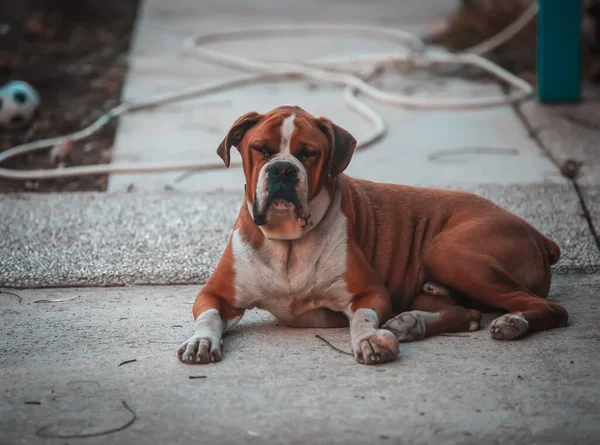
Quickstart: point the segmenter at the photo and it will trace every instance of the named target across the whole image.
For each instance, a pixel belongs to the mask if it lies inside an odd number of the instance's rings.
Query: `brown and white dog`
[[[223,353],[222,335],[239,321],[246,309],[259,308],[269,311],[284,324],[301,327],[350,327],[352,349],[358,363],[375,364],[396,359],[400,342],[417,340],[440,333],[478,330],[482,312],[457,303],[461,300],[508,312],[493,321],[490,330],[493,339],[514,340],[530,332],[565,326],[569,316],[564,308],[546,300],[550,286],[552,264],[559,260],[560,248],[528,223],[486,199],[467,193],[378,183],[354,179],[343,174],[351,159],[357,142],[350,133],[325,118],[316,118],[300,108],[283,106],[264,114],[250,112],[238,119],[216,151],[228,167],[232,145],[240,151],[246,182],[245,197],[230,239],[215,270],[200,291],[193,306],[195,332],[177,351],[182,362],[204,364],[221,360]]]

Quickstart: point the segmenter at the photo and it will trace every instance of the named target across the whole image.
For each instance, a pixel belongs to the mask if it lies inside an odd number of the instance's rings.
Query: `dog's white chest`
[[[232,242],[235,273],[235,306],[249,309],[255,307],[267,310],[283,322],[289,322],[309,311],[325,307],[335,311],[341,311],[349,304],[351,297],[347,289],[345,280],[347,249],[347,220],[340,211],[325,217],[321,224],[298,240],[292,241],[284,241],[268,240],[258,249],[245,242],[237,229],[233,234]]]

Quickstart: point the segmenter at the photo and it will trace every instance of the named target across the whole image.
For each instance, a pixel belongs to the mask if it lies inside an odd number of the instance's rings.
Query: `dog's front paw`
[[[180,361],[190,364],[207,364],[213,362],[219,362],[222,358],[222,349],[223,343],[220,338],[213,338],[206,336],[201,336],[195,334],[182,344],[179,348],[177,354]]]
[[[399,352],[399,342],[395,335],[388,331],[383,329],[378,329],[369,336],[362,339],[354,347],[354,354],[358,363],[369,365],[383,363],[395,360]]]
[[[503,340],[513,340],[522,337],[527,333],[529,326],[528,322],[523,316],[515,314],[506,314],[496,319],[491,323],[490,330],[491,335],[494,339]]]

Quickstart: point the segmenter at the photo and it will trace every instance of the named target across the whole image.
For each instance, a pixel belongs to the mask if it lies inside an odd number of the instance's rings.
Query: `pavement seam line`
[[[595,242],[597,248],[600,253],[600,236],[597,231],[593,220],[590,213],[589,208],[582,193],[580,185],[577,181],[577,174],[571,175],[565,174],[563,168],[564,166],[556,159],[552,153],[544,144],[539,136],[539,132],[535,130],[523,112],[518,104],[511,104],[511,105],[517,116],[524,126],[530,138],[532,138],[545,155],[547,156],[559,171],[562,176],[570,182],[578,197],[580,205],[583,215],[587,222],[588,228]],[[503,85],[503,90],[507,90],[507,86]]]

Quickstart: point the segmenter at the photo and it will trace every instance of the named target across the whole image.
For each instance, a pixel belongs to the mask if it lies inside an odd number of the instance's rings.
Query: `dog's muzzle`
[[[285,161],[276,161],[267,167],[265,172],[266,176],[266,182],[265,186],[266,192],[264,203],[255,198],[253,208],[253,216],[254,222],[259,226],[267,224],[267,214],[270,210],[279,211],[294,211],[297,219],[302,220],[306,220],[305,211],[298,193],[299,178],[300,174],[298,167],[291,162]]]

